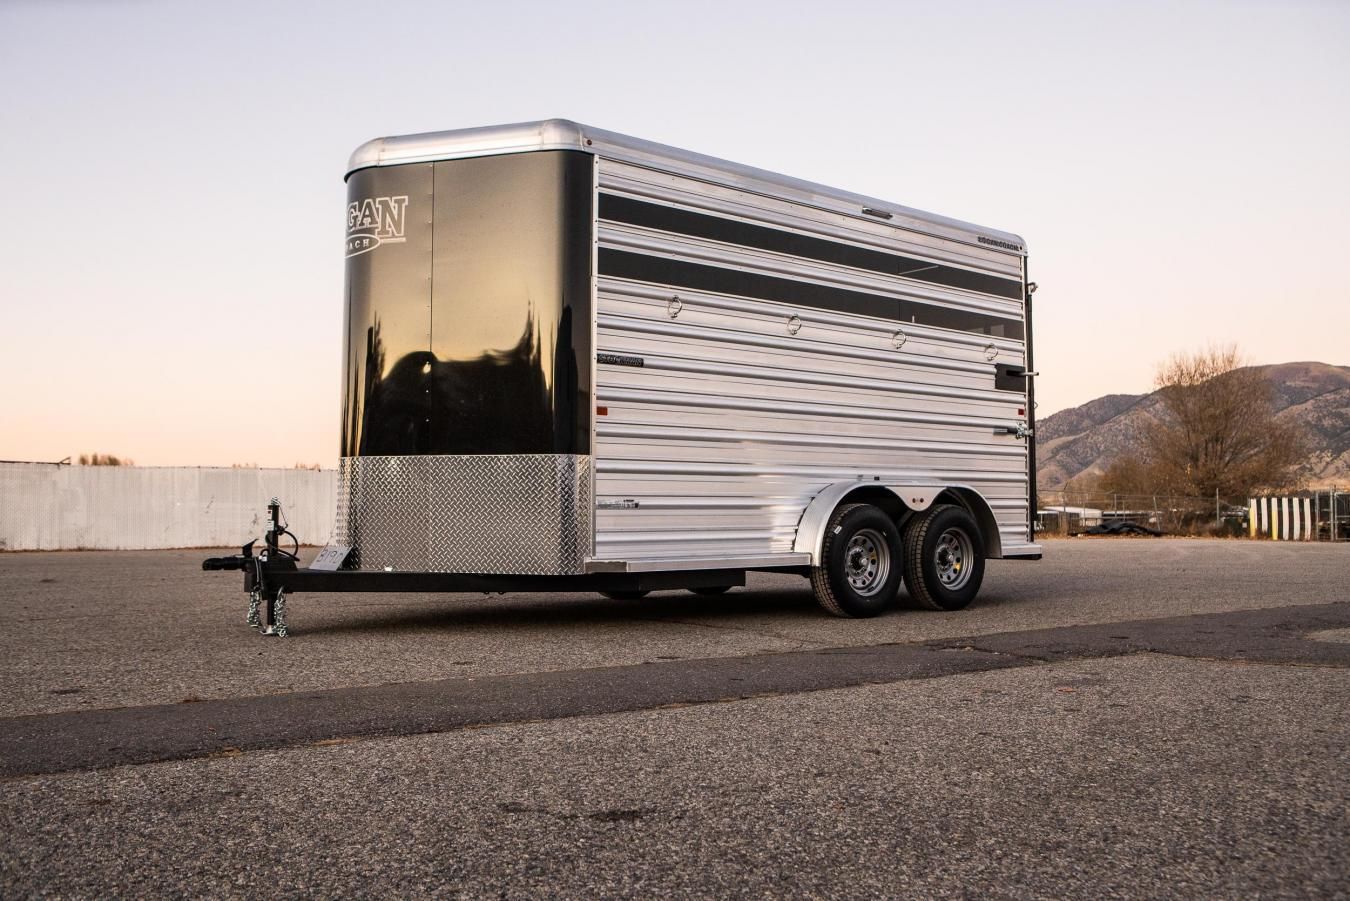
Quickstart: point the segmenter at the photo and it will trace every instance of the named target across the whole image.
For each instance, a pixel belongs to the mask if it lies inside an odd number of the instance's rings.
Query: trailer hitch
[[[241,554],[223,557],[214,557],[205,559],[202,563],[202,570],[207,571],[229,571],[236,570],[245,571],[251,566],[254,559],[253,549],[257,542],[257,538],[242,546]]]
[[[266,635],[287,636],[284,590],[268,575],[297,570],[298,538],[287,529],[278,499],[273,497],[268,505],[268,528],[264,535],[264,548],[258,555],[254,555],[255,539],[244,545],[238,555],[208,558],[201,563],[204,571],[243,571],[249,602],[246,623]],[[290,551],[281,546],[282,536],[289,536],[294,545]]]

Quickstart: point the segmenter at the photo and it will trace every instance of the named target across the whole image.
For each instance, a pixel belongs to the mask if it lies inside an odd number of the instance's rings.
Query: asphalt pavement
[[[914,896],[1090,897],[1151,895],[1345,897],[1350,891],[1350,670],[1350,546],[1179,540],[1051,541],[1044,562],[993,562],[978,604],[952,615],[903,610],[869,621],[834,620],[816,612],[802,578],[752,575],[748,587],[716,599],[671,592],[628,603],[587,596],[296,596],[289,640],[267,639],[246,629],[237,578],[194,569],[203,552],[0,554],[0,680],[0,892],[2,896],[403,894],[481,896]]]

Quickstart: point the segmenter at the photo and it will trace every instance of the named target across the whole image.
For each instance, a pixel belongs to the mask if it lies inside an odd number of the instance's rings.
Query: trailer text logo
[[[388,197],[377,197],[349,203],[347,213],[346,258],[369,252],[382,244],[405,242],[405,226],[408,195]]]

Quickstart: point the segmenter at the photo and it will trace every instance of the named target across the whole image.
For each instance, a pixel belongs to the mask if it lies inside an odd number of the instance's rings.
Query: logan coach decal
[[[408,195],[387,197],[375,197],[349,203],[347,213],[346,258],[369,252],[384,243],[405,243],[405,226]]]

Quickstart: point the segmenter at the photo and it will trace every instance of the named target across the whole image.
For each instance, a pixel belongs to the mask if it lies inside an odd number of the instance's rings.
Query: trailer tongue
[[[296,537],[280,524],[283,520],[279,501],[274,497],[268,505],[268,526],[262,550],[255,555],[256,539],[243,546],[239,555],[207,558],[201,565],[204,571],[243,571],[244,587],[249,597],[246,623],[266,635],[287,636],[286,597],[294,593],[431,593],[594,592],[612,596],[631,595],[639,598],[654,590],[679,589],[716,593],[745,584],[745,570],[693,570],[629,573],[612,572],[575,575],[524,575],[344,570],[351,548],[327,545],[308,568],[298,567],[298,541],[290,552],[281,547],[282,536]]]
[[[262,551],[208,560],[203,568],[244,571],[253,624],[284,636],[286,596],[297,591],[596,591],[626,599],[668,587],[715,593],[744,583],[748,569],[809,575],[820,605],[839,616],[872,616],[892,606],[903,582],[919,605],[956,610],[975,598],[988,557],[1035,558],[1030,294],[1023,241],[1014,235],[561,120],[383,139],[358,147],[348,170],[342,431],[334,544],[305,569],[274,499]]]

